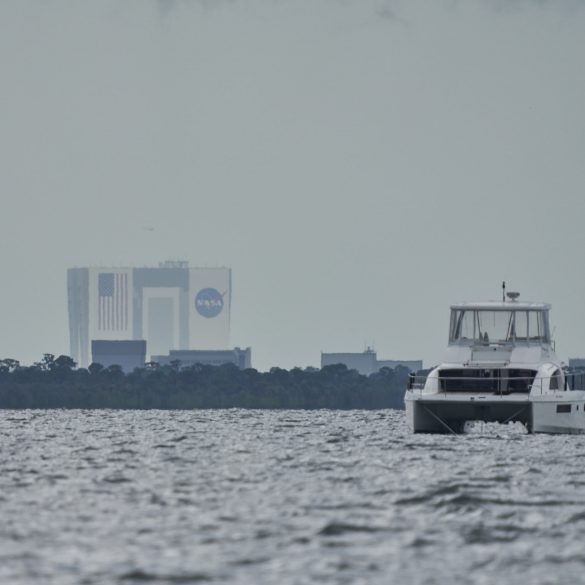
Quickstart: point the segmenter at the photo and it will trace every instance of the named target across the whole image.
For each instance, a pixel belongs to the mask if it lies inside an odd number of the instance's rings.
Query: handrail
[[[449,345],[463,346],[473,348],[498,347],[513,348],[514,346],[537,345],[544,345],[551,346],[554,342],[541,336],[535,336],[530,338],[522,337],[517,337],[513,339],[497,339],[486,341],[481,340],[477,338],[455,338],[447,340]]]
[[[441,376],[441,371],[432,379],[436,379],[440,390],[447,394],[447,385],[449,381],[462,382],[478,382],[478,385],[490,383],[497,384],[498,388],[489,391],[498,394],[507,394],[511,392],[529,393],[534,389],[540,388],[540,392],[542,395],[545,380],[550,382],[555,377],[559,382],[559,388],[553,388],[552,390],[570,391],[575,390],[585,390],[585,369],[578,371],[568,371],[563,368],[562,373],[564,377],[564,384],[562,383],[561,378],[558,374],[554,374],[546,376],[536,374],[531,376],[453,376]],[[412,373],[409,376],[409,381],[407,390],[423,390],[429,377],[429,374],[419,375]],[[526,382],[526,388],[521,390],[514,388],[503,390],[500,382]],[[459,392],[465,392],[465,390],[459,390]],[[458,392],[457,389],[451,392]],[[569,380],[571,383],[569,388]]]
[[[445,380],[533,380],[538,376],[534,375],[535,376],[492,376],[487,376],[483,377],[477,376],[472,376],[466,377],[452,376],[446,377],[440,376],[436,379]],[[553,375],[548,378],[558,377]],[[427,375],[425,379],[429,376]]]

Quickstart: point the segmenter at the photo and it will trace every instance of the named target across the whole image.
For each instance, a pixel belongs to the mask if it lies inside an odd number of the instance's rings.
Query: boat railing
[[[409,374],[407,390],[424,390],[425,385],[429,374],[419,375],[413,373]]]
[[[506,395],[519,393],[526,394],[530,393],[543,394],[544,390],[570,391],[585,390],[585,369],[577,371],[563,370],[563,376],[556,374],[549,376],[533,375],[527,376],[440,376],[436,378],[440,392],[445,394],[470,393],[488,393],[496,395]],[[410,373],[407,390],[416,393],[421,393],[425,387],[429,374],[422,374]]]

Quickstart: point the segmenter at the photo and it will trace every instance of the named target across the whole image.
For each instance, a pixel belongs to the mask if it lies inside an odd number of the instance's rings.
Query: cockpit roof
[[[475,310],[498,311],[550,311],[551,305],[546,303],[522,301],[508,301],[504,302],[500,301],[486,301],[484,302],[467,302],[451,305],[451,310]]]

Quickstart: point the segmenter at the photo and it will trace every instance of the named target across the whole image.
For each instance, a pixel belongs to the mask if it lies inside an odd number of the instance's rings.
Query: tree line
[[[151,362],[126,374],[119,365],[105,367],[94,362],[87,368],[78,368],[71,357],[45,354],[42,359],[30,366],[23,366],[15,359],[0,359],[0,409],[74,408],[87,409],[191,409],[216,408],[291,409],[359,409],[404,408],[404,396],[409,371],[406,367],[383,368],[377,373],[365,376],[340,364],[317,368],[272,369],[268,372],[259,372],[254,369],[241,370],[233,364],[214,366],[198,364],[184,367],[178,361],[164,366]]]

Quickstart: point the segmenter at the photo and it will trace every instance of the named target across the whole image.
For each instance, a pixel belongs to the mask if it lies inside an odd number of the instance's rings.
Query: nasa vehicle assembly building
[[[188,350],[196,350],[203,360],[202,350],[213,350],[217,362],[217,354],[225,352],[227,362],[232,360],[233,350],[229,349],[231,301],[231,269],[189,267],[187,262],[163,262],[158,267],[126,268],[102,267],[70,268],[67,273],[68,303],[71,357],[83,368],[92,363],[92,342],[112,342],[145,340],[147,346],[136,344],[149,356],[164,356],[178,350],[187,357]],[[112,351],[125,344],[111,343]],[[248,347],[245,363],[248,368],[250,360]]]

